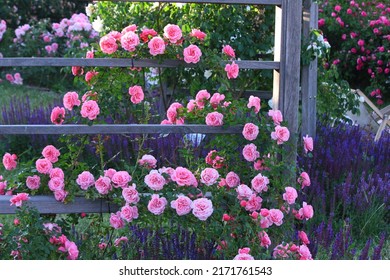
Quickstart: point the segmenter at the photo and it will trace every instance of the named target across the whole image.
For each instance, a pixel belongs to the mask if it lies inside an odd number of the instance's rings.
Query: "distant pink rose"
[[[263,204],[261,204],[263,200],[262,199],[260,196],[256,196],[256,194],[252,194],[250,198],[246,201],[245,208],[246,210],[251,212],[260,210],[262,205]]]
[[[8,80],[11,84],[14,83],[14,78],[12,74],[6,74],[6,77],[5,75],[7,82]]]
[[[310,242],[307,235],[304,231],[298,231],[298,236],[301,241],[306,245],[310,244]]]
[[[149,174],[145,176],[144,181],[147,186],[153,190],[157,191],[162,190],[164,186],[166,183],[165,178],[156,170],[151,170]]]
[[[336,5],[334,8],[334,9],[336,12],[340,12],[342,8],[340,5]]]
[[[29,188],[31,190],[35,190],[39,188],[40,186],[40,177],[36,175],[32,176],[28,176],[26,180],[26,184],[27,188]]]
[[[154,37],[149,41],[148,45],[150,54],[154,56],[155,56],[159,54],[164,54],[165,50],[165,45],[166,47],[164,40],[160,37]]]
[[[275,127],[275,131],[271,133],[271,138],[274,140],[276,140],[278,145],[282,144],[287,141],[289,140],[290,134],[290,133],[287,127],[283,127],[278,125]]]
[[[140,199],[138,191],[136,189],[135,184],[131,185],[133,186],[126,187],[122,189],[122,195],[126,202],[126,203],[130,204],[134,204],[138,203]]]
[[[48,145],[43,149],[42,153],[43,157],[49,160],[50,162],[55,163],[58,161],[58,157],[60,156],[60,151],[52,145]]]
[[[298,252],[300,256],[300,260],[312,260],[312,256],[308,247],[304,244],[304,245],[299,246],[299,248]]]
[[[244,146],[243,151],[242,153],[246,161],[252,162],[256,160],[260,155],[260,154],[257,150],[257,148],[255,144],[251,143]]]
[[[150,201],[149,202],[147,207],[149,211],[155,215],[161,215],[164,211],[167,204],[167,202],[166,198],[163,197],[159,198],[161,197],[157,194],[153,194]]]
[[[64,122],[65,116],[65,108],[56,106],[52,111],[51,114],[51,121],[53,124],[60,125]]]
[[[65,108],[69,110],[72,110],[74,106],[80,106],[81,102],[77,93],[78,92],[68,92],[64,95],[63,99],[63,103]]]
[[[49,175],[51,179],[57,177],[63,179],[64,179],[65,176],[63,170],[60,168],[52,168],[50,171]]]
[[[260,231],[258,235],[260,242],[260,246],[263,247],[268,248],[270,244],[271,246],[271,241],[268,235],[265,231],[261,231],[261,233]]]
[[[176,210],[176,213],[180,216],[186,215],[187,214],[191,212],[192,208],[192,203],[191,199],[186,196],[182,195],[179,195],[177,199],[171,202],[171,207]]]
[[[182,37],[182,32],[179,26],[171,24],[169,24],[164,27],[164,37],[168,39],[171,43],[177,43]]]
[[[207,35],[205,35],[207,34],[197,29],[192,29],[191,33],[190,34],[191,37],[194,37],[202,41],[206,38]]]
[[[307,172],[302,172],[297,180],[297,182],[301,185],[302,189],[311,185],[311,181],[309,176]]]
[[[177,167],[171,177],[173,181],[174,181],[180,186],[192,186],[197,187],[198,185],[198,183],[195,177],[191,171],[186,168],[182,167]]]
[[[203,109],[205,105],[205,101],[209,100],[211,95],[210,94],[207,90],[200,90],[196,95],[195,100],[198,107],[198,108]]]
[[[2,162],[6,170],[12,170],[16,168],[17,164],[17,158],[18,158],[16,154],[5,153],[3,157]]]
[[[57,191],[62,190],[64,189],[65,185],[64,179],[57,177],[55,177],[50,180],[49,179],[48,185],[49,189],[53,192]]]
[[[195,45],[190,45],[183,50],[184,61],[187,63],[193,63],[195,64],[199,62],[202,55],[202,53],[200,49]]]
[[[254,177],[251,182],[251,185],[254,190],[258,193],[264,192],[268,191],[268,187],[269,181],[268,177],[264,176],[260,173]]]
[[[240,178],[236,173],[231,171],[227,174],[225,179],[226,181],[226,183],[229,188],[233,188],[239,186],[240,184]]]
[[[212,113],[208,113],[206,117],[206,121],[205,121],[208,126],[222,126],[223,124],[223,114],[222,114],[218,112],[210,112]]]
[[[81,109],[81,114],[83,118],[87,118],[90,120],[94,120],[99,115],[100,111],[99,107],[97,102],[93,100],[89,100],[85,102],[84,102]]]
[[[86,190],[90,187],[94,185],[95,184],[95,180],[93,174],[92,174],[88,171],[83,171],[83,172],[79,174],[77,180],[76,178],[76,182],[80,187],[81,189]]]
[[[128,183],[132,180],[132,178],[127,171],[117,171],[113,176],[111,180],[115,185],[115,187],[127,187]]]
[[[113,36],[105,35],[100,40],[99,44],[101,49],[103,53],[107,54],[111,54],[117,51],[118,47],[116,40]]]
[[[217,170],[213,168],[205,168],[201,173],[201,182],[207,186],[210,186],[216,183],[219,177],[219,174]]]
[[[99,193],[100,194],[105,195],[109,193],[112,189],[111,183],[111,179],[109,177],[101,176],[95,181],[95,185],[94,183],[96,189]]]
[[[309,151],[313,151],[313,138],[308,136],[309,135],[307,135],[303,137],[304,145],[304,149],[306,154]]]
[[[157,161],[155,157],[147,154],[148,155],[143,155],[141,159],[137,162],[142,166],[144,166],[148,168],[156,168],[157,164]]]
[[[283,219],[284,217],[283,212],[278,209],[270,209],[269,211],[269,215],[267,217],[272,223],[278,226],[281,226],[283,223]]]
[[[139,215],[137,206],[132,206],[126,205],[121,208],[121,210],[120,215],[122,219],[128,222],[130,222],[134,219],[137,219]]]
[[[313,217],[314,213],[313,207],[305,202],[303,202],[303,204],[302,208],[300,208],[298,212],[299,214],[302,218],[307,220]]]
[[[235,58],[235,52],[233,48],[229,45],[224,45],[226,46],[223,46],[222,52],[228,56],[234,58]]]
[[[226,65],[224,70],[226,71],[228,79],[234,79],[238,77],[239,71],[239,67],[233,60],[232,64],[228,64]]]
[[[242,134],[246,140],[252,141],[256,139],[259,133],[259,129],[258,126],[252,123],[246,123],[244,126],[242,133]]]
[[[294,204],[296,199],[298,196],[298,194],[295,188],[291,187],[286,187],[285,189],[285,193],[283,193],[283,200],[285,200],[289,205]]]
[[[111,213],[110,220],[110,224],[113,228],[117,229],[125,227],[124,226],[124,222],[121,217],[121,213],[122,212],[118,211],[114,214],[115,213]]]
[[[254,107],[254,110],[256,114],[259,113],[261,106],[261,99],[258,97],[254,97],[256,96],[251,95],[248,102],[247,107],[250,108]]]
[[[275,125],[280,125],[283,120],[283,116],[280,110],[269,110],[268,115],[269,116],[272,118]]]
[[[132,31],[128,31],[128,32],[121,36],[121,44],[122,48],[130,52],[131,52],[135,51],[136,47],[140,44],[140,40],[138,35]]]
[[[29,200],[29,194],[25,193],[19,193],[19,194],[12,196],[10,200],[11,204],[10,204],[11,206],[14,205],[17,207],[18,207],[22,206],[23,202]]]
[[[241,184],[236,188],[237,196],[237,197],[239,200],[248,199],[253,195],[253,191],[247,185],[243,184]]]
[[[249,248],[243,248],[238,250],[238,255],[235,256],[233,260],[254,260],[254,257],[249,254],[250,250]]]
[[[203,221],[207,220],[207,218],[211,216],[213,212],[213,206],[212,201],[206,198],[199,198],[193,201],[193,208],[192,212],[194,216],[198,218],[199,220]]]
[[[36,168],[39,173],[44,174],[49,174],[52,168],[53,168],[52,164],[49,160],[45,159],[38,159],[36,162]]]
[[[225,95],[223,94],[221,94],[217,92],[218,93],[214,93],[210,99],[210,103],[213,108],[216,109],[219,105],[225,98]]]
[[[137,25],[133,24],[130,25],[124,28],[121,32],[122,35],[127,33],[130,32],[136,32],[137,29]]]
[[[144,99],[144,94],[143,90],[141,86],[135,85],[137,86],[134,86],[130,87],[128,91],[130,96],[131,96],[131,102],[135,104],[137,104],[143,101]]]

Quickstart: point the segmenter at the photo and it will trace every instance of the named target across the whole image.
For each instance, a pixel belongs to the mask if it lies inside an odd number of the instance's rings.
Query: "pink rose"
[[[210,93],[206,90],[200,90],[196,95],[195,99],[196,103],[197,106],[201,109],[203,109],[206,101],[209,99],[210,99]]]
[[[183,167],[177,167],[171,177],[173,181],[174,181],[180,186],[192,186],[197,187],[198,183],[195,177],[192,172],[187,169]]]
[[[246,200],[245,208],[246,210],[251,212],[260,210],[261,209],[261,205],[262,201],[263,201],[261,197],[257,196],[254,194],[253,193],[247,202]]]
[[[51,179],[57,177],[63,179],[64,179],[65,176],[63,170],[60,168],[53,168],[51,169],[49,174]]]
[[[144,94],[143,90],[141,86],[135,85],[137,86],[134,86],[130,87],[128,91],[130,96],[131,96],[131,102],[134,102],[132,103],[137,104],[143,101],[144,99]]]
[[[127,187],[122,189],[122,195],[126,202],[126,203],[130,204],[134,204],[138,203],[140,199],[138,191],[136,189],[135,184],[131,185],[133,186]]]
[[[272,223],[278,226],[282,225],[284,216],[282,211],[281,211],[278,209],[270,209],[269,211],[269,215],[267,217]]]
[[[290,132],[289,132],[288,128],[277,125],[275,128],[275,131],[271,133],[271,138],[274,140],[276,140],[278,145],[282,144],[287,141],[288,141],[290,136]]]
[[[121,217],[121,213],[122,212],[118,211],[114,214],[115,213],[111,213],[110,220],[110,224],[113,228],[117,229],[122,228],[124,227],[124,223]]]
[[[251,141],[255,140],[257,137],[259,133],[259,129],[258,126],[252,123],[246,123],[243,129],[242,133],[245,139]]]
[[[63,190],[65,186],[64,180],[58,177],[55,177],[48,181],[48,183],[49,189],[53,192],[61,190]]]
[[[75,76],[80,76],[84,74],[84,71],[82,67],[78,66],[72,66],[72,74]]]
[[[108,35],[104,35],[100,40],[99,44],[101,49],[103,53],[107,54],[111,54],[117,51],[118,47],[116,40],[113,36]]]
[[[309,135],[307,135],[303,137],[304,145],[305,154],[306,153],[308,153],[308,151],[313,151],[313,138],[308,136]]]
[[[72,110],[74,106],[80,106],[81,102],[77,93],[78,92],[68,92],[64,95],[63,99],[63,103],[65,108],[69,110]]]
[[[254,107],[254,110],[256,114],[259,113],[261,106],[261,99],[258,97],[254,97],[256,96],[251,95],[248,102],[247,107],[250,108]]]
[[[193,208],[192,212],[194,216],[198,218],[199,220],[203,221],[207,220],[207,218],[211,216],[213,212],[213,206],[212,201],[206,198],[199,198],[193,201]]]
[[[104,170],[104,176],[110,178],[111,180],[113,176],[117,171],[115,169],[111,168],[107,169],[109,170]]]
[[[149,41],[150,37],[153,37],[157,35],[158,34],[154,29],[150,29],[147,28],[143,29],[140,35],[141,40],[145,43]],[[150,46],[149,47],[150,49]]]
[[[233,48],[229,45],[224,45],[226,46],[223,46],[222,52],[228,56],[234,58],[235,58],[235,52]]]
[[[251,185],[254,190],[258,193],[264,192],[268,191],[268,187],[269,181],[268,177],[264,176],[260,173],[254,177],[251,182]]]
[[[0,181],[0,195],[4,195],[6,193],[7,181]],[[1,179],[1,175],[0,177]]]
[[[164,27],[164,37],[168,39],[171,43],[177,43],[182,37],[182,32],[179,26],[171,24],[169,24]]]
[[[136,51],[135,50],[138,45],[139,45],[140,41],[139,36],[135,33],[133,31],[129,31],[127,32],[121,36],[121,44],[122,48],[130,52]]]
[[[167,204],[167,202],[166,198],[162,197],[160,198],[158,194],[153,194],[151,199],[149,202],[147,207],[149,211],[155,215],[161,215],[164,211]]]
[[[36,168],[39,173],[44,174],[49,174],[52,168],[53,168],[52,164],[49,160],[45,159],[38,159],[36,162]]]
[[[306,219],[307,220],[313,217],[314,213],[313,207],[305,202],[303,202],[303,204],[302,208],[299,209],[298,213],[302,219]]]
[[[132,178],[127,171],[117,171],[113,176],[111,180],[115,185],[115,187],[122,187],[122,188],[127,186],[128,184],[132,179]]]
[[[164,54],[165,50],[165,44],[164,40],[160,37],[154,37],[149,41],[148,45],[150,54],[154,56],[155,56],[159,54]]]
[[[255,144],[251,143],[244,146],[243,151],[242,153],[246,161],[252,162],[256,160],[260,155]]]
[[[134,24],[132,24],[124,28],[121,32],[122,35],[127,33],[128,32],[135,32],[137,30],[137,26]]]
[[[304,245],[299,246],[299,248],[298,252],[300,256],[300,260],[312,260],[312,256],[308,247],[304,244]]]
[[[192,208],[192,203],[191,199],[186,196],[182,195],[179,195],[177,199],[171,202],[171,207],[176,210],[176,213],[180,216],[185,215],[191,212]]]
[[[225,70],[227,74],[228,79],[234,79],[238,77],[239,71],[239,67],[233,60],[232,64],[228,64],[225,66]]]
[[[218,112],[210,112],[212,113],[208,113],[206,117],[206,124],[209,126],[222,126],[223,124],[223,114],[222,114]]]
[[[148,168],[156,168],[157,164],[157,161],[155,157],[147,154],[148,155],[143,155],[141,159],[137,162],[142,166],[144,166]]]
[[[39,188],[40,186],[40,177],[36,175],[32,176],[28,176],[26,180],[26,184],[27,188],[29,188],[31,190],[35,190]]]
[[[283,200],[285,200],[289,205],[294,204],[296,199],[298,196],[296,189],[292,187],[286,187],[285,190],[286,191],[283,195]]]
[[[175,123],[177,124],[178,122],[180,123],[184,122],[184,120],[183,118],[179,119],[177,118],[178,110],[179,109],[183,108],[183,105],[177,102],[175,102],[171,104],[167,111],[167,117],[168,119],[172,124]]]
[[[306,245],[310,244],[310,242],[307,235],[304,231],[298,231],[298,236],[301,241]]]
[[[280,110],[269,110],[268,115],[269,116],[272,118],[275,125],[280,125],[283,120],[283,116]]]
[[[207,35],[205,35],[207,34],[197,29],[192,29],[191,33],[190,34],[191,37],[194,37],[202,41],[206,38]]]
[[[86,58],[91,59],[95,58],[94,57],[94,52],[92,51],[87,51],[86,54]],[[79,106],[78,104],[77,106]]]
[[[99,116],[100,110],[97,102],[93,100],[87,100],[89,101],[84,102],[81,109],[81,113],[82,117],[87,118],[90,120],[95,120],[98,114]]]
[[[301,185],[302,189],[311,185],[311,181],[309,176],[308,173],[304,172],[302,172],[297,180],[297,182]]]
[[[206,157],[205,160],[207,164],[212,165],[213,168],[218,169],[222,168],[223,166],[224,158],[218,155],[216,150],[213,150],[209,152]]]
[[[233,188],[238,186],[239,184],[240,186],[240,180],[239,176],[235,173],[231,171],[227,174],[225,180],[226,178],[226,183],[229,188]]]
[[[245,199],[249,199],[253,194],[252,188],[251,190],[247,185],[243,184],[240,184],[236,189],[237,195],[237,199],[241,200]]]
[[[11,204],[10,204],[11,206],[14,205],[17,207],[20,207],[24,201],[28,201],[29,199],[29,194],[25,193],[19,193],[19,194],[12,196],[12,198],[10,200]]]
[[[64,122],[65,116],[65,108],[56,106],[52,111],[51,114],[51,121],[53,124],[60,125]]]
[[[115,247],[119,247],[122,242],[125,243],[127,243],[129,241],[127,237],[125,236],[121,236],[123,237],[118,238],[114,241],[114,245]]]
[[[223,94],[221,94],[217,92],[218,93],[214,93],[212,97],[210,99],[210,103],[213,108],[216,109],[219,105],[225,98],[225,95]]]
[[[95,183],[94,176],[88,171],[83,171],[80,175],[79,173],[77,180],[76,178],[76,182],[80,187],[81,189],[86,190],[90,187],[94,185]]]
[[[271,246],[271,241],[268,235],[265,231],[261,231],[263,232],[259,232],[258,236],[260,241],[260,246],[263,247],[268,248],[270,244]]]
[[[243,248],[238,250],[238,255],[235,256],[233,260],[254,260],[253,256],[252,256],[249,254],[250,250],[249,248]]]
[[[51,162],[54,163],[58,161],[58,157],[60,156],[60,151],[53,146],[54,145],[48,145],[43,149],[42,153],[43,157],[47,159]]]
[[[183,50],[184,60],[187,63],[193,63],[195,64],[199,62],[202,55],[202,53],[200,49],[195,45],[190,45]]]
[[[138,209],[136,206],[132,206],[126,205],[121,208],[121,210],[120,215],[122,219],[128,222],[130,222],[134,219],[137,219],[139,215],[138,213]]]
[[[95,181],[95,187],[99,194],[105,195],[109,193],[112,189],[111,183],[111,179],[109,177],[103,176],[105,177],[101,176]]]
[[[17,155],[15,154],[5,153],[3,157],[2,162],[6,170],[12,170],[16,168],[17,164]]]
[[[196,101],[194,99],[190,99],[192,100],[188,100],[190,101],[188,102],[186,107],[188,112],[192,112],[196,107]]]
[[[212,168],[205,168],[201,173],[201,182],[207,186],[210,186],[216,183],[218,178],[219,178],[219,174],[217,170]]]
[[[144,181],[147,186],[153,190],[157,191],[162,190],[166,182],[163,176],[156,170],[151,170],[149,174],[145,176]]]
[[[68,257],[66,257],[70,260],[75,260],[78,258],[79,252],[76,244],[75,243],[68,240],[66,240],[64,246],[57,249],[63,252],[67,252],[68,253]]]

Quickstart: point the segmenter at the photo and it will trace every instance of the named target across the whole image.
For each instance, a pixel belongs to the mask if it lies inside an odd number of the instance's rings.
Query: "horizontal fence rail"
[[[53,67],[78,66],[87,66],[94,67],[98,66],[105,67],[152,67],[173,68],[181,66],[191,68],[196,67],[196,64],[189,64],[179,60],[165,60],[161,61],[154,59],[141,59],[119,58],[96,58],[92,59],[80,58],[57,58],[35,57],[31,58],[25,57],[13,57],[11,58],[0,58],[0,67],[40,67],[44,66]],[[278,70],[280,66],[280,62],[270,61],[243,60],[234,62],[242,69],[251,69]],[[223,63],[230,63],[228,60]]]
[[[243,125],[224,127],[218,127],[203,125],[171,125],[149,124],[115,124],[113,125],[95,125],[91,126],[85,125],[0,125],[0,135],[24,135],[45,134],[49,135],[72,134],[152,134],[156,133],[159,134],[180,133],[184,134],[193,133],[216,134],[238,134],[242,132]]]
[[[66,204],[56,201],[53,196],[45,195],[38,195],[34,196],[31,196],[27,202],[24,203],[36,208],[40,214],[59,214],[82,213],[110,213],[115,212],[119,209],[118,205],[110,203],[105,200],[89,200],[81,197],[77,197],[71,202]],[[10,200],[12,196],[2,195],[0,198],[0,214],[14,214],[17,207],[15,206],[10,206]]]
[[[111,0],[111,2],[154,2],[175,3],[189,3],[210,4],[232,4],[251,5],[280,5],[282,4],[282,0],[158,0],[160,1],[152,0]],[[105,0],[97,0],[100,1],[107,1]]]

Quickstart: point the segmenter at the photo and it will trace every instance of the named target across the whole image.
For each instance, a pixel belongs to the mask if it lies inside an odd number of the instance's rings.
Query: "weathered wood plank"
[[[78,66],[95,67],[99,66],[104,67],[152,67],[173,68],[181,66],[191,68],[196,67],[196,64],[188,64],[183,61],[177,60],[167,60],[161,61],[154,59],[134,59],[134,60],[126,58],[97,58],[93,59],[77,58],[53,58],[21,57],[13,57],[11,58],[4,58],[0,59],[0,67],[40,67],[44,66],[55,67]],[[279,69],[280,62],[276,61],[266,61],[243,60],[234,62],[242,69],[269,69],[267,70]],[[222,65],[229,63],[229,61],[223,61]]]
[[[282,1],[283,0],[161,0],[157,2],[177,3],[189,3],[210,4],[233,4],[252,5],[281,5]],[[156,2],[155,0],[111,0],[111,2]],[[102,1],[107,1],[105,0],[99,0]]]
[[[159,134],[180,133],[184,134],[191,133],[218,134],[238,134],[242,132],[242,126],[222,127],[215,127],[204,125],[176,125],[132,124],[117,124],[115,125],[95,125],[91,126],[85,125],[0,125],[0,135],[20,135],[43,134],[51,135],[70,134]]]
[[[32,206],[37,208],[38,211],[42,214],[58,214],[81,213],[108,213],[117,211],[120,208],[116,205],[108,202],[104,200],[90,200],[80,197],[76,197],[73,202],[66,204],[59,202],[55,200],[54,196],[42,195],[35,196],[31,196],[27,203]],[[11,196],[2,195],[0,198],[0,214],[14,214],[17,208],[14,206],[10,206],[10,202]]]

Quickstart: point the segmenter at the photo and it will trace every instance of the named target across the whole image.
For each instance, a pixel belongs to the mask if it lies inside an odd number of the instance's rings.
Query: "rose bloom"
[[[255,144],[251,143],[244,146],[243,151],[242,153],[246,161],[252,162],[256,160],[260,155]]]
[[[147,154],[148,155],[143,155],[141,159],[137,162],[142,166],[146,166],[148,168],[156,168],[157,164],[157,161],[155,157]]]
[[[106,170],[104,170],[104,176],[109,178],[112,179],[113,175],[118,171],[114,170],[116,169],[110,168]]]
[[[52,168],[53,168],[52,164],[49,160],[45,159],[38,159],[36,162],[36,168],[39,173],[44,174],[49,174]]]
[[[308,153],[308,151],[313,151],[313,138],[308,136],[309,135],[307,135],[303,137],[304,145],[304,149],[305,153]]]
[[[224,158],[218,155],[216,150],[211,150],[207,155],[205,159],[206,163],[212,166],[213,168],[218,169],[222,168],[224,164]]]
[[[260,173],[254,177],[251,182],[251,185],[254,190],[258,193],[260,193],[264,191],[268,191],[268,187],[269,181],[268,177],[264,176]]]
[[[131,203],[135,204],[138,203],[140,199],[138,191],[137,192],[136,187],[134,183],[132,186],[123,188],[122,191],[122,195],[126,202],[126,203],[133,204]]]
[[[270,209],[269,211],[269,215],[267,217],[272,223],[278,226],[282,225],[283,224],[283,220],[284,216],[282,212],[278,209]]]
[[[205,104],[205,101],[209,99],[210,99],[210,93],[206,90],[200,90],[196,95],[195,99],[196,103],[197,106],[201,109],[203,109]]]
[[[205,35],[207,34],[197,29],[192,29],[191,33],[189,35],[192,37],[194,37],[202,41],[206,38],[207,35]]]
[[[12,170],[16,168],[17,164],[17,155],[15,154],[5,153],[3,157],[2,162],[6,170]]]
[[[51,162],[54,163],[58,161],[58,157],[60,156],[60,151],[53,146],[54,145],[48,145],[43,149],[42,153],[43,157],[47,159]]]
[[[127,237],[125,236],[121,236],[123,237],[118,238],[114,241],[114,245],[115,247],[119,247],[119,246],[122,242],[127,243],[129,241]]]
[[[223,124],[223,114],[222,114],[218,112],[210,112],[212,113],[208,113],[206,117],[206,124],[209,126],[222,126]]]
[[[258,235],[260,242],[260,246],[263,247],[268,248],[270,244],[271,246],[271,241],[268,235],[265,231],[261,231],[263,232],[259,232]]]
[[[312,256],[308,247],[304,244],[304,245],[299,246],[299,248],[298,252],[300,256],[300,260],[312,260]]]
[[[103,53],[107,54],[111,54],[117,51],[118,47],[116,40],[113,36],[108,35],[104,35],[100,40],[99,44],[101,49]]]
[[[57,106],[52,110],[51,115],[51,121],[53,124],[60,125],[64,122],[65,116],[65,108]]]
[[[182,37],[182,32],[179,26],[171,24],[169,24],[164,27],[164,37],[168,39],[171,43],[177,43]]]
[[[190,99],[192,100],[189,100],[186,107],[188,112],[192,112],[196,107],[196,101],[194,99]]]
[[[84,102],[81,109],[81,113],[82,117],[87,118],[90,120],[95,120],[98,114],[99,116],[100,110],[97,102],[93,100],[87,100],[89,101]]]
[[[205,168],[201,173],[201,182],[207,186],[210,186],[216,183],[218,178],[219,178],[219,174],[217,170],[213,168]]]
[[[228,79],[234,79],[238,77],[239,71],[239,67],[233,60],[232,64],[228,64],[226,65],[224,70],[226,71]]]
[[[94,52],[92,51],[87,51],[86,54],[86,58],[90,59],[94,58]]]
[[[14,205],[17,207],[20,207],[22,205],[23,201],[25,201],[29,200],[29,194],[25,193],[19,193],[19,194],[12,196],[12,198],[10,200],[11,204],[10,204],[11,206]]]
[[[144,99],[144,94],[143,90],[141,86],[135,85],[137,86],[134,86],[130,87],[128,91],[130,96],[131,96],[131,102],[134,102],[132,103],[137,104],[143,101]]]
[[[259,113],[261,106],[261,99],[258,97],[254,97],[256,96],[251,95],[248,102],[247,107],[250,108],[254,107],[254,110],[256,114]]]
[[[305,202],[303,202],[303,204],[302,208],[300,208],[298,213],[302,218],[307,220],[313,217],[314,213],[313,207]]]
[[[126,205],[121,208],[121,210],[120,215],[122,219],[128,222],[130,222],[134,219],[137,219],[139,215],[138,213],[138,209],[136,206],[132,206]]]
[[[95,187],[98,192],[103,195],[105,195],[109,193],[112,189],[111,183],[111,179],[109,177],[101,176],[95,181]]]
[[[179,109],[183,108],[183,105],[177,102],[175,102],[171,104],[167,110],[167,116],[168,120],[172,123],[177,123],[175,124],[181,123],[181,125],[184,121],[182,118],[180,119],[177,118],[178,110]]]
[[[301,241],[306,245],[310,244],[310,242],[307,235],[304,231],[298,231],[298,236]]]
[[[251,212],[260,210],[261,209],[261,205],[262,201],[263,201],[261,197],[257,196],[254,194],[253,193],[247,202],[246,200],[245,208],[246,210]]]
[[[7,186],[7,181],[0,181],[0,195],[4,195],[5,194],[5,190]],[[0,178],[1,179],[2,179],[1,175]]]
[[[149,211],[155,215],[161,215],[165,209],[167,202],[166,198],[162,197],[160,198],[158,194],[153,194],[151,199],[149,202],[147,207]]]
[[[165,178],[156,170],[151,170],[149,174],[145,176],[144,181],[147,186],[153,190],[158,191],[162,189],[166,183]]]
[[[254,260],[253,256],[252,256],[249,254],[250,250],[250,248],[243,248],[238,250],[238,255],[235,256],[233,260]]]
[[[48,181],[48,183],[49,189],[53,192],[61,190],[63,190],[65,186],[64,180],[58,177],[55,177]]]
[[[237,195],[237,199],[241,200],[245,199],[249,199],[252,195],[253,193],[252,189],[250,189],[247,185],[243,184],[240,184],[236,189]]]
[[[72,74],[75,76],[80,76],[84,74],[84,71],[82,67],[78,66],[72,66]]]
[[[226,183],[229,188],[233,188],[238,186],[239,184],[240,186],[240,180],[239,176],[235,173],[231,171],[227,174],[225,180],[226,178]]]
[[[301,185],[302,189],[306,187],[311,185],[311,181],[309,176],[307,172],[302,172],[297,180],[297,182]]]
[[[192,186],[197,187],[198,183],[195,177],[192,172],[187,169],[183,167],[177,167],[171,177],[173,181],[174,181],[180,186]]]
[[[184,61],[187,63],[193,63],[195,64],[199,62],[202,55],[202,53],[200,49],[195,45],[190,45],[183,50]]]
[[[66,257],[70,260],[75,260],[78,258],[79,252],[76,244],[75,243],[68,240],[66,240],[63,247],[62,245],[61,247],[57,249],[62,252],[66,252],[68,253],[68,257]]]
[[[35,190],[39,188],[40,186],[40,177],[36,175],[32,176],[28,176],[26,180],[26,184],[27,188],[29,188],[31,190]]]
[[[272,118],[275,125],[280,125],[283,120],[283,116],[280,110],[269,110],[268,115],[269,116]]]
[[[141,40],[145,43],[149,41],[149,37],[153,37],[157,35],[158,34],[154,29],[150,29],[147,28],[143,29],[140,35]],[[150,49],[150,46],[149,47]]]
[[[77,180],[76,178],[76,182],[80,187],[81,189],[86,190],[90,187],[94,185],[95,183],[94,176],[88,171],[83,171],[80,175],[79,173]]]
[[[88,71],[85,75],[85,81],[88,83],[96,76],[100,73],[99,72],[93,71]]]
[[[55,190],[54,195],[55,199],[60,202],[64,202],[68,194],[68,192],[63,189],[61,189],[56,191]]]
[[[259,133],[259,129],[258,126],[252,123],[246,123],[243,129],[242,133],[245,139],[251,141],[255,140],[257,137]]]
[[[285,200],[289,205],[294,204],[296,199],[298,196],[296,189],[292,187],[286,187],[285,190],[286,191],[283,195],[283,200]]]
[[[192,203],[191,199],[186,196],[182,195],[179,195],[177,199],[171,202],[171,207],[176,210],[176,213],[180,216],[186,215],[187,214],[191,212],[192,208]]]
[[[235,56],[235,52],[233,48],[229,45],[224,45],[226,46],[223,46],[222,52],[228,56],[234,58]]]
[[[63,99],[63,103],[65,108],[69,110],[72,110],[74,106],[80,106],[81,102],[77,93],[78,92],[68,92],[64,95]]]
[[[127,171],[118,171],[113,175],[112,179],[111,179],[113,183],[114,183],[116,187],[122,187],[122,188],[127,186],[128,184],[132,179],[132,178]]]
[[[271,138],[274,140],[276,140],[278,145],[282,144],[287,141],[289,140],[290,134],[290,133],[287,127],[283,127],[278,125],[275,127],[275,131],[271,133]]]
[[[149,41],[148,45],[150,54],[154,56],[155,56],[159,54],[164,54],[165,50],[165,44],[164,40],[160,37],[154,37]]]
[[[137,34],[132,31],[128,31],[128,32],[121,36],[121,44],[122,48],[130,52],[131,52],[135,51],[136,47],[137,46],[138,46],[140,42],[139,37]]]
[[[193,208],[192,212],[194,216],[198,218],[199,220],[203,221],[207,220],[208,217],[212,215],[213,211],[213,206],[212,201],[206,198],[199,198],[193,201]]]
[[[124,227],[124,223],[121,217],[121,213],[122,212],[118,211],[114,214],[115,213],[111,213],[110,220],[110,224],[113,228],[117,229],[122,228]]]
[[[225,99],[225,95],[223,94],[221,94],[217,92],[218,93],[214,93],[212,97],[210,99],[210,103],[214,109],[216,109],[220,103],[221,102]]]
[[[63,170],[60,168],[53,168],[51,169],[49,174],[51,179],[57,177],[63,179],[64,179],[65,176]]]

